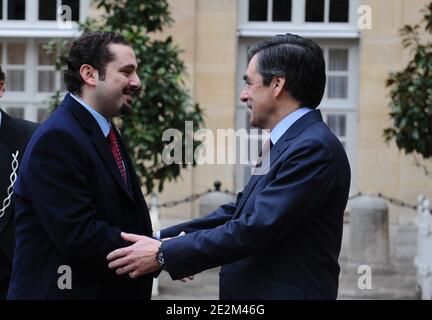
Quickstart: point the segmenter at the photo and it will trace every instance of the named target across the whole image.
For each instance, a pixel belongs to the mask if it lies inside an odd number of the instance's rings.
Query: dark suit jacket
[[[15,187],[16,205],[16,246],[13,264],[13,270],[8,299],[147,299],[151,298],[152,276],[145,276],[137,280],[132,280],[126,275],[120,277],[107,267],[106,255],[113,250],[130,244],[121,238],[120,231],[131,232],[151,236],[152,230],[148,210],[130,158],[127,153],[117,132],[117,136],[129,176],[129,188],[124,184],[108,143],[96,121],[90,113],[68,94],[58,108],[41,126],[30,141],[24,156],[18,180]],[[59,279],[64,273],[58,273],[59,266],[68,265],[72,271],[72,290],[60,290],[57,284]]]
[[[8,189],[12,184],[11,180],[13,156],[18,150],[18,159],[17,174],[20,167],[20,163],[26,146],[38,124],[9,116],[0,109],[1,114],[0,133],[0,215],[4,214],[0,219],[0,282],[7,282],[11,275],[12,263],[12,256],[14,248],[14,228],[13,224],[14,208],[13,196],[11,201],[4,212],[1,211],[8,195]],[[5,297],[7,292],[0,292],[0,296]]]
[[[333,135],[323,121],[319,110],[314,110],[305,115],[292,125],[270,150],[271,167],[266,175],[252,176],[248,184],[237,197],[236,203],[225,205],[203,217],[161,231],[162,238],[174,236],[184,230],[186,235],[163,242],[161,246],[167,270],[174,280],[223,264],[220,273],[220,299],[333,299],[337,298],[339,269],[338,260],[341,244],[344,211],[348,197],[350,182],[350,169],[346,154],[338,138]]]

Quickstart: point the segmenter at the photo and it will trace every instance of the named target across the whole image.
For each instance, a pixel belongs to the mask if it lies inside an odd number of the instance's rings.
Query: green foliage
[[[405,48],[411,48],[412,58],[406,67],[402,71],[390,74],[386,84],[390,89],[391,102],[390,107],[390,115],[393,121],[393,126],[384,130],[384,136],[387,143],[394,138],[398,147],[403,150],[408,154],[414,152],[420,153],[425,159],[432,157],[432,43],[429,38],[432,32],[432,2],[422,11],[424,15],[423,23],[427,32],[427,42],[422,44],[419,32],[420,28],[419,24],[412,26],[407,25],[400,29],[403,44]]]
[[[185,73],[184,63],[179,59],[180,49],[173,42],[171,36],[164,39],[155,39],[150,34],[161,30],[172,23],[167,0],[123,0],[119,1],[101,0],[94,0],[94,4],[106,13],[96,19],[89,19],[81,26],[81,30],[88,31],[101,30],[118,32],[124,35],[133,45],[138,64],[138,71],[143,87],[138,98],[134,99],[132,114],[116,121],[119,126],[128,149],[132,156],[137,173],[148,193],[152,192],[158,183],[158,190],[162,192],[165,181],[175,180],[179,177],[181,168],[187,164],[176,164],[166,165],[162,160],[162,151],[168,142],[162,142],[162,133],[167,129],[178,129],[185,137],[185,121],[193,121],[194,131],[202,127],[203,123],[202,111],[197,104],[192,105],[183,80]],[[65,65],[61,57],[58,62],[58,69]],[[183,138],[183,151],[185,142]],[[59,45],[64,47],[64,43]]]

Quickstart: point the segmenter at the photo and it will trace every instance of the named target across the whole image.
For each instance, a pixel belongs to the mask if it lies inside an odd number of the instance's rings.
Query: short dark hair
[[[99,73],[100,78],[103,80],[105,76],[107,63],[108,63],[114,60],[114,56],[107,46],[110,44],[121,44],[133,47],[121,34],[114,32],[88,32],[83,34],[80,38],[74,41],[70,50],[68,59],[66,60],[67,68],[64,73],[64,80],[68,91],[74,93],[81,93],[82,86],[84,82],[80,74],[80,69],[83,64],[88,64],[94,67]]]
[[[5,79],[5,74],[2,70],[1,65],[0,68],[0,81],[4,81]]]
[[[301,103],[302,106],[306,106],[315,109],[320,103],[324,93],[326,81],[325,62],[321,48],[312,40],[288,33],[284,35],[278,35],[264,40],[251,47],[248,52],[248,56],[249,62],[257,53],[257,63],[256,68],[263,78],[263,84],[267,87],[271,82],[275,76],[286,78],[285,90]]]

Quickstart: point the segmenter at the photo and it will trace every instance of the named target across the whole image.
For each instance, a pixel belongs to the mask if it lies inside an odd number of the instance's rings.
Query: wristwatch
[[[156,259],[158,263],[159,263],[163,270],[165,263],[162,250],[161,251],[161,247],[160,246],[156,254]]]

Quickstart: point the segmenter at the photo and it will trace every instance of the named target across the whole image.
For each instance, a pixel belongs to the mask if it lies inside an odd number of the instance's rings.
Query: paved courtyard
[[[153,296],[153,300],[217,300],[219,295],[219,267],[214,269],[208,270],[196,275],[193,280],[186,283],[179,281],[172,281],[168,273],[162,272],[159,278],[159,296]]]
[[[394,224],[390,224],[390,246],[391,262],[388,270],[380,272],[373,270],[372,277],[372,290],[360,290],[357,285],[358,279],[362,275],[357,273],[357,268],[351,266],[348,262],[349,253],[350,249],[349,244],[349,224],[345,224],[340,261],[341,269],[338,300],[355,299],[418,299],[418,293],[416,290],[416,274],[413,260],[416,250],[416,229],[412,226],[406,226],[402,227]],[[219,289],[218,290],[219,267],[211,270],[205,271],[195,276],[194,280],[184,283],[180,281],[172,281],[168,273],[162,272],[159,278],[159,295],[152,298],[156,300],[214,300],[218,299]]]

